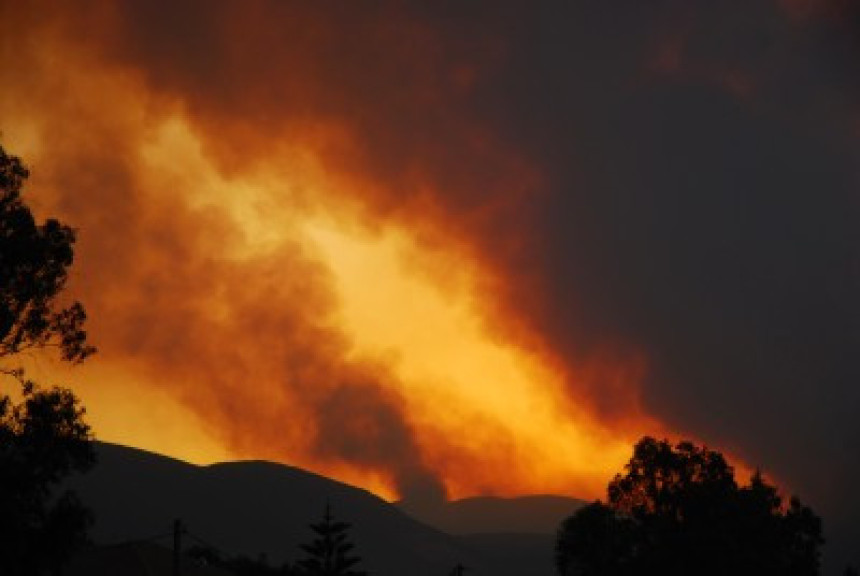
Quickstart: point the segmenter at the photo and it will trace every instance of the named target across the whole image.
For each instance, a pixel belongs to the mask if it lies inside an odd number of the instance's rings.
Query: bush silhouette
[[[596,502],[580,510],[561,525],[556,546],[556,565],[561,575],[697,575],[752,574],[763,576],[805,576],[818,574],[822,544],[821,521],[811,510],[794,497],[786,504],[773,486],[767,484],[758,472],[754,475],[748,486],[738,487],[733,471],[720,453],[684,441],[676,445],[646,437],[639,441],[623,475],[619,474],[608,486],[608,503]]]

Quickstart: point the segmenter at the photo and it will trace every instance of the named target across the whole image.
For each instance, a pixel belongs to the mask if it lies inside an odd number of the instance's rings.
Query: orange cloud
[[[255,4],[227,14],[224,3],[187,4],[166,14],[148,3],[114,5],[97,3],[66,13],[59,9],[21,14],[25,27],[5,21],[0,32],[17,50],[3,50],[0,75],[4,144],[34,168],[27,194],[40,213],[56,215],[81,230],[71,290],[87,304],[100,354],[77,374],[45,362],[33,368],[47,377],[71,378],[88,405],[98,436],[200,461],[232,457],[261,457],[290,462],[361,484],[383,495],[421,498],[478,493],[557,492],[598,495],[608,476],[620,468],[636,435],[661,429],[639,406],[638,383],[643,359],[622,353],[561,359],[533,326],[527,312],[548,306],[526,264],[515,269],[532,247],[528,219],[541,177],[528,161],[471,119],[458,95],[471,90],[479,74],[490,73],[504,49],[495,38],[472,38],[467,62],[456,56],[465,52],[397,10],[382,19],[347,8],[333,16],[308,6]]]

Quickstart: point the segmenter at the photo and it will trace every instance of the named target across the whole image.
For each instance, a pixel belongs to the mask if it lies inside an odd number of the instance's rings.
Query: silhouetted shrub
[[[821,520],[794,497],[786,504],[773,486],[767,484],[758,472],[748,486],[738,487],[733,470],[719,453],[686,441],[676,445],[646,437],[638,443],[623,475],[617,475],[608,488],[608,504],[597,502],[578,511],[560,526],[556,548],[556,565],[561,575],[657,575],[661,576],[747,574],[762,576],[812,576],[818,574],[822,543]]]

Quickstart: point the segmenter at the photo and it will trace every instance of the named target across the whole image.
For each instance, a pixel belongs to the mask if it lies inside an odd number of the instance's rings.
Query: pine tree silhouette
[[[349,540],[347,532],[351,525],[347,523],[334,521],[331,512],[330,507],[327,503],[323,520],[309,526],[317,536],[312,543],[300,546],[308,555],[307,559],[300,560],[297,564],[301,571],[308,576],[368,576],[365,572],[351,569],[361,561],[360,557],[350,554],[355,547]]]

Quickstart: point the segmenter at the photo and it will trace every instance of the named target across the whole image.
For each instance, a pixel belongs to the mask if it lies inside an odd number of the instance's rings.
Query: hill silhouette
[[[494,564],[516,573],[527,574],[556,574],[553,562],[556,532],[562,521],[584,505],[584,501],[568,497],[549,495],[531,495],[518,497],[472,497],[452,501],[424,502],[419,507],[406,502],[398,502],[397,506],[408,514],[449,534],[457,535],[472,550],[484,557],[490,558]]]
[[[551,540],[508,534],[496,534],[477,537],[456,537],[426,525],[369,492],[294,467],[263,461],[244,461],[198,466],[138,449],[97,442],[98,464],[91,472],[71,478],[69,485],[94,512],[96,521],[91,534],[95,542],[109,545],[167,534],[174,518],[181,518],[191,532],[228,555],[241,554],[255,558],[264,555],[273,565],[295,560],[300,554],[299,546],[310,538],[308,523],[317,520],[328,502],[338,518],[352,523],[352,536],[367,572],[378,576],[447,574],[457,563],[471,567],[474,573],[541,576],[551,574]],[[496,532],[506,531],[501,525]]]
[[[562,521],[587,503],[574,498],[550,495],[530,495],[510,498],[480,496],[444,502],[424,503],[420,506],[413,506],[406,502],[397,502],[398,507],[410,515],[449,534],[462,535],[499,533],[546,534],[554,535]]]

